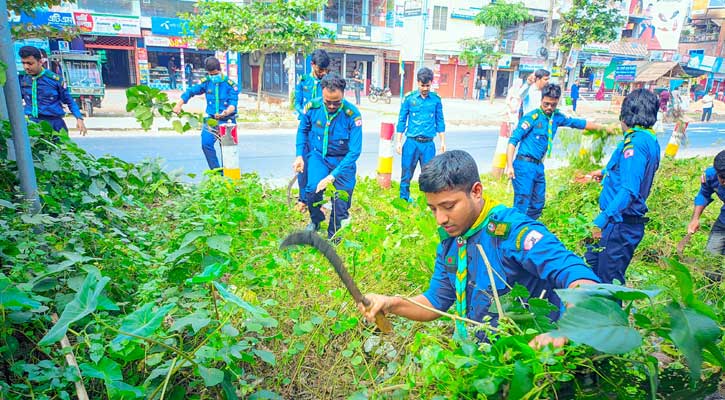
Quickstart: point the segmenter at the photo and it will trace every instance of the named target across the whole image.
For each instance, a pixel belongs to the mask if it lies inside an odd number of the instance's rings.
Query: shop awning
[[[637,65],[637,73],[634,82],[655,82],[662,78],[676,78],[687,75],[681,66],[676,62],[649,62],[639,61],[633,62],[631,61],[624,64]]]

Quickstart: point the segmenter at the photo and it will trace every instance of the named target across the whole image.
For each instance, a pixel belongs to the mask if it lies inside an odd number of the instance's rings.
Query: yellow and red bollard
[[[393,163],[393,152],[392,141],[394,133],[394,125],[391,123],[383,123],[381,125],[379,145],[379,155],[377,173],[377,180],[380,186],[386,189],[390,188]]]
[[[225,177],[232,179],[241,179],[241,170],[239,164],[237,125],[231,121],[227,121],[227,123],[219,125],[219,132],[222,157],[222,170]]]
[[[682,141],[685,137],[685,133],[689,123],[681,120],[676,123],[671,136],[665,149],[665,156],[674,158],[677,152]]]
[[[494,156],[492,166],[492,175],[496,178],[500,178],[506,166],[508,142],[511,132],[510,125],[506,122],[502,122],[501,125]]]

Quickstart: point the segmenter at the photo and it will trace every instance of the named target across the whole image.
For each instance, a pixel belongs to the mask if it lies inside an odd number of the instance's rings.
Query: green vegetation
[[[494,399],[579,398],[589,399],[702,398],[718,389],[722,363],[723,285],[718,279],[723,260],[704,253],[705,234],[697,234],[685,252],[685,265],[675,260],[675,245],[684,234],[701,172],[711,159],[663,160],[650,201],[652,222],[630,268],[629,285],[639,290],[607,289],[565,293],[576,304],[557,327],[578,342],[561,350],[533,350],[526,344],[533,335],[553,327],[546,317],[551,305],[534,299],[525,308],[515,296],[527,297],[520,286],[501,299],[507,316],[486,344],[452,340],[453,322],[443,319],[423,325],[392,316],[394,334],[382,336],[364,322],[328,262],[310,249],[278,250],[282,238],[308,221],[287,206],[285,190],[266,187],[254,173],[232,182],[211,174],[197,186],[184,186],[151,161],[133,165],[111,158],[93,159],[62,134],[53,142],[49,125],[30,126],[35,163],[44,207],[41,214],[30,215],[19,201],[14,163],[0,153],[0,389],[4,398],[74,399],[78,372],[66,362],[65,353],[73,352],[91,399],[213,399],[422,398]],[[379,189],[373,179],[362,178],[356,189],[351,224],[344,229],[338,251],[362,291],[412,296],[427,288],[437,244],[435,224],[420,195],[412,206]],[[595,167],[583,159],[577,167],[550,171],[548,204],[542,219],[574,252],[583,253],[587,224],[597,211],[598,184],[574,184],[572,177]],[[510,204],[512,194],[503,182],[484,179],[486,192]],[[705,228],[714,221],[716,209],[709,209],[702,220]],[[612,308],[612,296],[623,299],[624,309]],[[71,347],[63,349],[58,342],[66,335]],[[10,135],[5,124],[1,139]]]

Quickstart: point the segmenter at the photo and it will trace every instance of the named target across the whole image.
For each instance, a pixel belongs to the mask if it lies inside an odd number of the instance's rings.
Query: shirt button
[[[317,136],[317,139],[320,140],[321,138],[321,136]]]

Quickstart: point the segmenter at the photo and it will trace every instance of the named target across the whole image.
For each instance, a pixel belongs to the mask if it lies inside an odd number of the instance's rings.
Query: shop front
[[[166,90],[172,88],[184,90],[190,85],[198,83],[206,74],[204,66],[204,61],[207,57],[214,56],[215,52],[193,48],[191,44],[182,38],[147,35],[144,38],[144,46],[148,55],[148,65],[149,75],[147,84],[151,87]],[[171,71],[176,81],[171,83]]]

